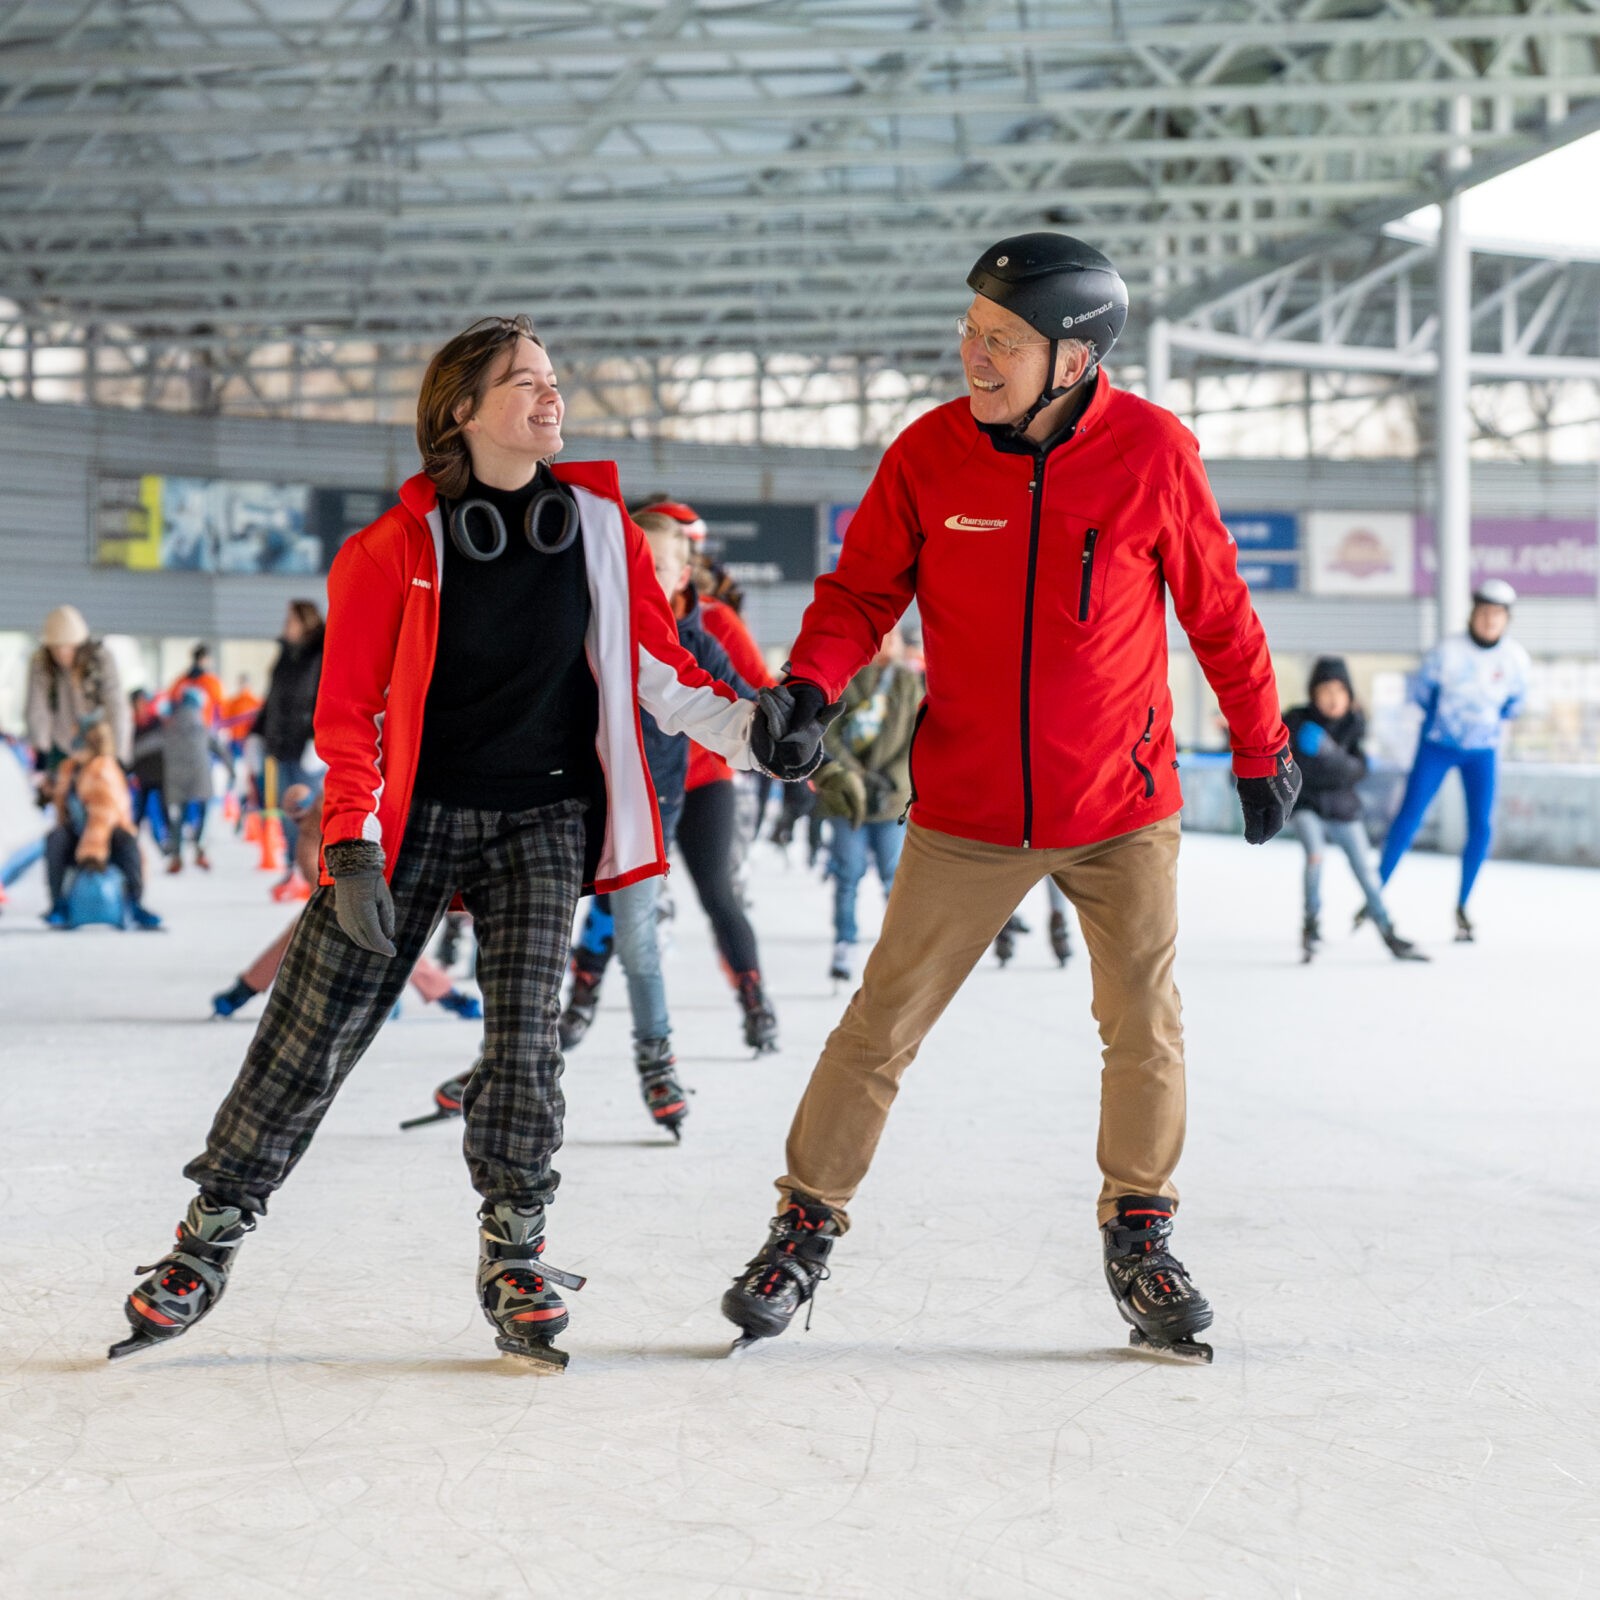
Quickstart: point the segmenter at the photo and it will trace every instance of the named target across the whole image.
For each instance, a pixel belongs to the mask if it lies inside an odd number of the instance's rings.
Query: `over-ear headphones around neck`
[[[544,481],[530,499],[524,519],[524,535],[532,548],[546,555],[560,554],[575,542],[579,528],[579,513],[575,499],[556,479],[544,474]],[[472,498],[453,504],[441,502],[454,546],[463,557],[480,562],[493,561],[505,552],[510,538],[499,508],[484,498]],[[487,528],[491,540],[487,548],[478,542],[473,533],[474,523]]]

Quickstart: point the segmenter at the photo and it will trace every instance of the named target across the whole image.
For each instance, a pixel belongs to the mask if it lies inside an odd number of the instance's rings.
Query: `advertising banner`
[[[1471,577],[1474,584],[1490,577],[1508,580],[1523,597],[1595,598],[1600,567],[1600,550],[1594,521],[1533,518],[1475,517],[1471,525]],[[1436,593],[1437,555],[1434,518],[1417,517],[1414,580],[1417,595],[1431,597]]]
[[[1314,511],[1305,517],[1305,551],[1309,592],[1320,595],[1402,598],[1411,596],[1414,574],[1413,518],[1409,513]]]
[[[383,489],[347,489],[159,475],[102,474],[97,478],[93,514],[93,557],[96,564],[138,571],[194,571],[220,575],[315,574],[323,572],[346,537],[375,520],[393,501],[393,495]]]
[[[1280,511],[1235,511],[1224,509],[1219,513],[1238,550],[1238,570],[1249,587],[1257,591],[1293,591],[1300,586],[1299,519],[1295,513]]]
[[[810,583],[816,576],[817,544],[816,508],[814,504],[709,503],[696,499],[694,504],[707,525],[706,553],[722,565],[742,587],[767,586],[783,583]]]

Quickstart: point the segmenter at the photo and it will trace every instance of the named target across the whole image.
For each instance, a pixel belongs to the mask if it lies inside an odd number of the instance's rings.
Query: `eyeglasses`
[[[1021,349],[1050,343],[1044,339],[1011,340],[994,333],[982,334],[968,316],[962,315],[957,320],[956,326],[962,343],[979,340],[990,357],[1009,358],[1015,356]]]

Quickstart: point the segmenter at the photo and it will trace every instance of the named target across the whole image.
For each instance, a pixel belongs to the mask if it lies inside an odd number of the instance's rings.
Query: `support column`
[[[1168,406],[1167,396],[1171,379],[1171,352],[1170,325],[1166,317],[1157,317],[1151,322],[1147,336],[1145,389],[1147,398],[1152,404]]]
[[[1470,522],[1471,500],[1469,455],[1468,366],[1470,350],[1470,251],[1462,228],[1461,197],[1457,191],[1443,201],[1438,246],[1438,369],[1435,438],[1438,491],[1436,522],[1437,580],[1436,613],[1438,638],[1463,630],[1470,608]],[[1463,136],[1470,132],[1470,105],[1463,96],[1453,106],[1453,132]],[[1470,158],[1464,143],[1451,150],[1450,167],[1463,167]]]

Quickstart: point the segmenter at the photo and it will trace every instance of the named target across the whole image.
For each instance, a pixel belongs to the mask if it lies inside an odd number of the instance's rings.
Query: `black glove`
[[[1294,762],[1289,748],[1285,746],[1276,756],[1277,770],[1272,776],[1241,778],[1236,780],[1245,826],[1245,837],[1249,844],[1262,844],[1279,833],[1291,815],[1302,784],[1301,771]]]
[[[842,702],[828,704],[822,691],[805,680],[790,680],[774,688],[764,689],[758,694],[751,732],[751,752],[762,770],[788,783],[809,777],[823,761],[822,743],[825,729],[842,708]]]
[[[395,922],[393,901],[383,873],[384,857],[380,846],[369,841],[355,840],[329,844],[324,851],[327,867],[334,880],[334,912],[340,928],[353,943],[367,951],[391,958],[397,953],[393,940]]]

